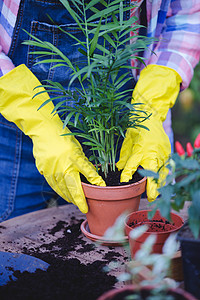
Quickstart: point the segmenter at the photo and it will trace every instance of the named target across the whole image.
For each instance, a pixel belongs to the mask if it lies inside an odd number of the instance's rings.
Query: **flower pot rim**
[[[102,189],[102,188],[114,190],[115,189],[122,189],[138,185],[146,181],[146,179],[148,178],[144,177],[142,179],[136,182],[129,184],[125,185],[113,186],[99,186],[87,183],[81,182],[81,184],[88,187],[92,187],[96,189]]]
[[[103,246],[119,247],[126,245],[128,242],[128,236],[125,236],[123,240],[108,240],[102,236],[99,236],[91,233],[88,229],[89,229],[88,225],[88,221],[86,220],[85,219],[82,223],[80,228],[82,232],[86,237],[95,242],[102,245]]]
[[[98,300],[103,300],[112,299],[111,297],[115,296],[119,293],[118,292],[137,290],[138,288],[138,285],[134,285],[134,284],[132,285],[128,285],[121,288],[112,289],[106,292],[97,299]],[[186,299],[184,300],[197,300],[197,298],[193,296],[193,295],[182,289],[178,287],[179,288],[170,288],[167,290],[177,295],[182,296]],[[149,286],[144,286],[140,288],[139,289],[147,290],[150,290],[156,287],[153,285],[147,285]]]
[[[150,234],[157,235],[163,235],[165,233],[171,233],[180,229],[184,225],[184,221],[183,218],[178,215],[178,214],[171,212],[171,215],[175,215],[176,216],[182,221],[182,225],[177,227],[173,229],[160,232],[151,232],[150,231]],[[130,217],[130,216],[134,214],[150,212],[152,210],[138,210],[140,211],[133,212],[128,214],[125,218],[124,222],[125,226],[131,228],[133,229],[134,227],[132,228],[132,227],[128,225],[127,221]],[[145,231],[144,235],[148,235],[149,233],[149,232],[146,232]],[[165,219],[167,218],[162,217]],[[155,223],[157,223],[156,221]]]

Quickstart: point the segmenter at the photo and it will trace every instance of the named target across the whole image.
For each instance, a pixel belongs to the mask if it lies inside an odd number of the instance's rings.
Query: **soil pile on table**
[[[21,273],[18,271],[14,272],[14,276],[18,279],[15,281],[11,281],[5,286],[0,287],[0,299],[3,300],[47,300],[53,300],[57,299],[62,300],[95,300],[106,291],[112,288],[116,282],[116,277],[107,274],[103,269],[117,254],[113,251],[109,251],[103,260],[98,260],[88,264],[83,264],[76,258],[69,258],[67,254],[78,246],[82,246],[77,250],[80,254],[83,253],[93,251],[95,246],[86,243],[82,238],[80,228],[80,220],[76,225],[76,221],[72,219],[72,223],[70,225],[63,221],[58,222],[55,227],[50,230],[49,234],[55,235],[55,233],[63,229],[63,236],[50,243],[44,243],[42,247],[27,249],[24,247],[24,253],[37,257],[50,264],[49,268],[45,271],[39,269],[34,273],[25,272]],[[45,233],[42,238],[45,240]]]

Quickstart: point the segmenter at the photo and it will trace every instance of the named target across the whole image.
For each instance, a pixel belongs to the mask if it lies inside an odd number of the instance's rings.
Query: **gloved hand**
[[[83,213],[87,213],[88,209],[84,194],[82,188],[79,173],[82,173],[90,183],[97,185],[105,186],[105,182],[96,172],[94,167],[85,156],[79,143],[73,136],[60,136],[63,134],[71,132],[67,128],[63,129],[63,124],[58,115],[52,116],[51,113],[54,108],[52,101],[39,110],[38,109],[43,102],[49,99],[47,92],[41,94],[32,99],[37,92],[44,91],[43,87],[33,90],[33,89],[41,84],[28,68],[24,65],[20,65],[2,77],[0,79],[0,111],[5,118],[10,121],[15,123],[22,131],[32,139],[33,143],[33,154],[35,158],[37,167],[40,173],[44,176],[51,187],[64,199],[77,205]]]
[[[180,84],[182,80],[179,74],[175,70],[159,65],[149,65],[141,71],[140,77],[133,92],[132,103],[144,103],[138,107],[152,115],[141,124],[145,126],[150,130],[148,131],[143,128],[129,128],[126,133],[126,136],[122,145],[120,156],[117,166],[119,170],[123,169],[121,176],[121,182],[128,182],[137,169],[139,165],[146,169],[156,172],[167,160],[171,152],[171,148],[169,139],[164,131],[162,123],[166,118],[168,110],[174,105],[180,89]],[[152,178],[147,178],[147,197],[149,201],[155,200],[158,195],[157,189],[160,183],[156,184]],[[163,181],[167,174],[167,170],[164,167],[160,181]]]

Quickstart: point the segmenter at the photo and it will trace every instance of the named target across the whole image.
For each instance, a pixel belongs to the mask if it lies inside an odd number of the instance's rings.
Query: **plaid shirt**
[[[182,88],[186,88],[189,84],[193,75],[193,69],[199,61],[200,55],[200,0],[146,0],[147,16],[147,35],[150,37],[159,37],[159,41],[156,45],[152,45],[150,50],[154,50],[155,55],[150,51],[146,51],[144,55],[146,59],[146,64],[156,64],[166,66],[176,70],[182,78]],[[0,8],[1,12],[0,19],[0,77],[15,67],[12,62],[7,56],[11,43],[19,6],[21,0],[0,0]],[[132,11],[132,15],[136,15],[139,17],[140,10],[138,8]],[[132,0],[133,3],[140,6],[143,0]],[[136,63],[132,62],[133,66]]]

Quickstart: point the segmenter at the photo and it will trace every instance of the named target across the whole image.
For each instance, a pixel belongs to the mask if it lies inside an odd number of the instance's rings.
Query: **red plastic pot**
[[[175,213],[171,213],[171,223],[168,222],[168,220],[162,217],[159,211],[156,211],[155,215],[151,220],[148,218],[148,214],[149,210],[143,210],[139,211],[133,212],[126,217],[125,222],[125,233],[128,235],[131,254],[131,257],[134,258],[135,254],[140,248],[142,244],[150,234],[157,235],[156,242],[153,247],[153,253],[162,253],[162,250],[164,243],[170,234],[178,231],[182,227],[184,223],[182,218]],[[137,239],[130,239],[130,232],[132,229],[144,224],[148,225],[149,229]]]
[[[122,300],[126,299],[127,296],[135,293],[138,291],[138,286],[134,285],[128,285],[122,288],[116,289],[114,289],[109,291],[100,296],[97,300],[116,300],[114,299],[120,300],[118,299]],[[197,300],[197,298],[196,298],[187,292],[179,288],[175,288],[177,289],[169,289],[167,295],[171,295],[174,296],[175,299],[184,300]],[[147,287],[142,287],[140,291],[148,296],[149,296],[149,292],[155,287],[152,286],[145,286]],[[145,296],[144,298],[141,299],[145,299]]]
[[[138,210],[141,196],[145,192],[146,186],[146,177],[139,181],[128,185],[118,186],[108,186],[104,187],[98,186],[82,183],[83,191],[84,191],[88,206],[89,209],[86,215],[89,227],[91,233],[98,236],[103,236],[106,230],[113,225],[118,216],[119,216],[126,211],[131,212]]]

